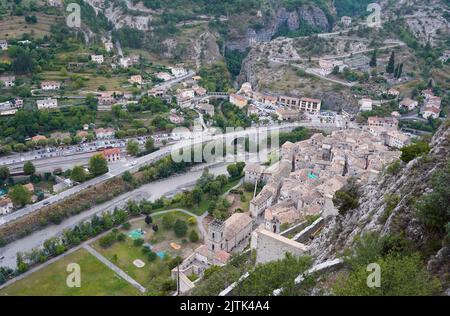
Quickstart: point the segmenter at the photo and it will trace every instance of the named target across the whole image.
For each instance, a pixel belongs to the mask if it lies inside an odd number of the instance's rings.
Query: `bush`
[[[197,230],[191,230],[190,234],[189,235],[189,240],[194,243],[198,241],[199,239],[199,237],[196,231]]]
[[[401,160],[407,163],[418,157],[419,157],[429,152],[430,148],[428,143],[423,141],[418,142],[402,148],[401,149],[402,154],[401,156]]]
[[[177,219],[173,227],[175,234],[178,237],[182,237],[186,235],[188,228],[186,222],[179,219]]]
[[[337,190],[333,198],[333,202],[336,208],[339,210],[340,214],[344,214],[350,210],[356,209],[359,205],[359,189],[354,179],[350,179],[347,184],[341,190]]]
[[[162,217],[162,225],[165,229],[169,229],[173,228],[175,222],[175,218],[173,214],[167,214]]]
[[[143,245],[144,243],[144,239],[140,238],[139,239],[135,239],[133,242],[134,246],[139,247]]]
[[[430,276],[423,264],[419,255],[413,255],[402,257],[394,255],[389,255],[376,261],[380,266],[382,274],[380,287],[367,287],[367,279],[370,272],[367,272],[367,265],[359,265],[353,268],[349,275],[341,276],[332,288],[335,295],[382,296],[416,296],[435,295],[439,293],[440,289],[440,285],[438,280]]]
[[[122,224],[122,228],[125,230],[129,230],[131,228],[131,224],[128,222],[126,222]]]
[[[401,160],[398,160],[389,165],[387,169],[387,173],[390,175],[397,175],[402,169],[402,164]]]
[[[116,240],[116,236],[114,233],[110,233],[104,236],[99,239],[99,245],[103,248],[109,248]]]
[[[157,254],[154,252],[150,250],[147,254],[147,258],[149,262],[152,262],[156,260],[157,258]]]

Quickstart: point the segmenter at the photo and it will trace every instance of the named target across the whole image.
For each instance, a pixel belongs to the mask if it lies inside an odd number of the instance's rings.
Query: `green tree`
[[[4,181],[8,179],[10,175],[10,171],[8,167],[6,166],[1,166],[0,169],[0,180],[3,180]]]
[[[86,171],[85,171],[84,167],[80,166],[75,166],[72,170],[70,176],[70,177],[73,181],[81,183],[85,181],[86,181],[87,175]]]
[[[389,74],[393,74],[395,70],[395,53],[394,50],[391,54],[388,64],[386,68],[386,72]]]
[[[417,142],[412,144],[408,146],[404,146],[401,150],[402,154],[401,155],[401,160],[407,163],[416,158],[425,154],[429,152],[430,148],[428,143],[424,141],[419,141]]]
[[[101,154],[97,154],[93,156],[92,156],[89,161],[89,169],[91,174],[95,176],[98,176],[107,173],[109,169],[108,170],[108,165],[106,160]]]
[[[9,192],[9,196],[14,204],[14,205],[21,206],[28,204],[31,202],[31,194],[23,185],[19,184],[17,184],[11,188]]]
[[[199,239],[198,233],[197,233],[195,229],[191,230],[191,231],[189,235],[189,240],[194,243],[198,241]]]
[[[165,215],[162,218],[162,226],[166,229],[170,229],[174,226],[175,220],[175,218],[173,214],[170,213]]]
[[[340,212],[340,214],[345,214],[347,211],[355,209],[359,206],[359,188],[356,183],[355,179],[350,179],[346,185],[342,189],[335,192],[333,199],[333,203]]]
[[[27,161],[24,165],[23,170],[26,175],[30,175],[30,176],[35,174],[36,170],[35,166],[34,165],[31,161]]]
[[[174,224],[173,228],[176,236],[178,237],[182,237],[186,235],[188,228],[188,226],[185,221],[178,219],[177,219]]]
[[[129,140],[127,143],[126,149],[129,155],[134,156],[136,156],[139,152],[139,143],[137,141],[133,140]]]
[[[146,140],[145,147],[146,151],[148,152],[152,152],[155,148],[153,139],[150,137]]]
[[[377,50],[375,49],[372,54],[372,56],[369,64],[371,68],[372,67],[373,68],[377,66]]]
[[[122,179],[127,182],[132,182],[133,180],[133,174],[132,176],[131,172],[127,171],[125,171],[122,176]]]

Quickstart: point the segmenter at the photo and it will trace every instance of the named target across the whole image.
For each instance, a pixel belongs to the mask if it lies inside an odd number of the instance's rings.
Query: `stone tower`
[[[207,246],[209,252],[211,256],[214,252],[221,250],[225,250],[226,251],[225,247],[226,247],[224,239],[224,233],[225,223],[222,221],[215,219],[209,224],[208,231]]]

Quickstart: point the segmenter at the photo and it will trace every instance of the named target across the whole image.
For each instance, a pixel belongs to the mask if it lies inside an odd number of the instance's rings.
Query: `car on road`
[[[45,206],[50,204],[50,202],[48,201],[44,201],[43,204]]]

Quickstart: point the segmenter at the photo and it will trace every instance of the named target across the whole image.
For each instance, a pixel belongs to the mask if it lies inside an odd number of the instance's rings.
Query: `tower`
[[[226,246],[224,240],[224,233],[225,223],[222,221],[215,219],[210,224],[208,228],[208,234],[207,245],[210,256],[211,256],[217,251],[221,250],[225,250],[226,252]]]

